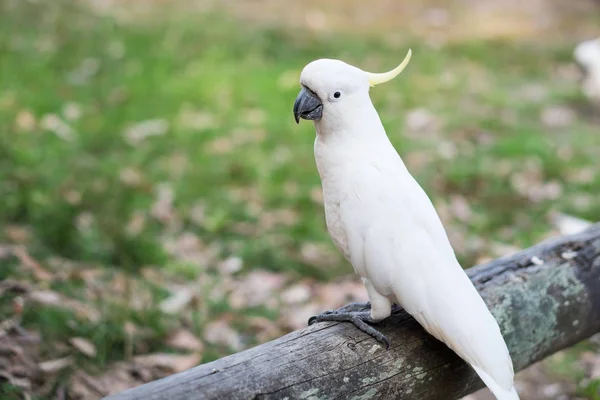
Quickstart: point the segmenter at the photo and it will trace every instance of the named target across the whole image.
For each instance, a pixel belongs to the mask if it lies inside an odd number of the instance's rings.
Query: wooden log
[[[310,399],[400,399],[404,400],[457,399],[481,388],[483,384],[471,368],[443,344],[426,333],[414,319],[401,310],[377,326],[392,342],[389,351],[348,323],[319,323],[250,349],[126,391],[106,398],[111,400],[152,399],[217,399],[221,400]],[[467,270],[468,274],[498,321],[511,353],[516,371],[574,344],[600,331],[600,223],[581,233],[552,239],[513,255]]]

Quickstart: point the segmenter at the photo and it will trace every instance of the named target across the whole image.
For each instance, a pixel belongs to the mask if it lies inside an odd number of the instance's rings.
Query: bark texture
[[[405,400],[458,399],[484,386],[473,370],[444,345],[426,333],[414,319],[401,310],[377,326],[389,338],[391,346],[389,351],[348,323],[319,323],[250,349],[135,388],[106,398],[112,400],[137,399],[211,399],[228,400],[305,399],[309,400],[326,399],[400,399]],[[600,331],[600,223],[581,233],[549,240],[512,256],[499,259],[466,271],[499,323],[517,371]]]

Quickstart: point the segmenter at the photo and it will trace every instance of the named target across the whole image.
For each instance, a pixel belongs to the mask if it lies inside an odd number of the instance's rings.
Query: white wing
[[[428,332],[443,342],[476,369],[488,375],[503,391],[512,392],[514,374],[510,357],[497,323],[467,276],[457,261],[442,224],[427,195],[399,161],[395,168],[361,168],[354,180],[358,195],[348,197],[342,204],[342,218],[348,240],[351,259],[358,273],[371,281],[379,293],[386,296],[395,296],[399,304],[415,317]],[[392,177],[379,171],[395,171]]]

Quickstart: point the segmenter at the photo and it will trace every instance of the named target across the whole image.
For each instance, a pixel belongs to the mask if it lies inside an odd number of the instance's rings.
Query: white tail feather
[[[472,365],[472,366],[481,379],[495,396],[499,400],[520,400],[519,396],[514,386],[509,391],[500,387],[493,378],[481,369]]]

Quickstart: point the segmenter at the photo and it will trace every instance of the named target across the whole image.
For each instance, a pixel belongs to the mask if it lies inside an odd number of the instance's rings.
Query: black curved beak
[[[314,92],[304,86],[295,100],[293,111],[296,123],[299,123],[300,118],[307,120],[319,120],[322,116],[323,105],[319,97]]]

